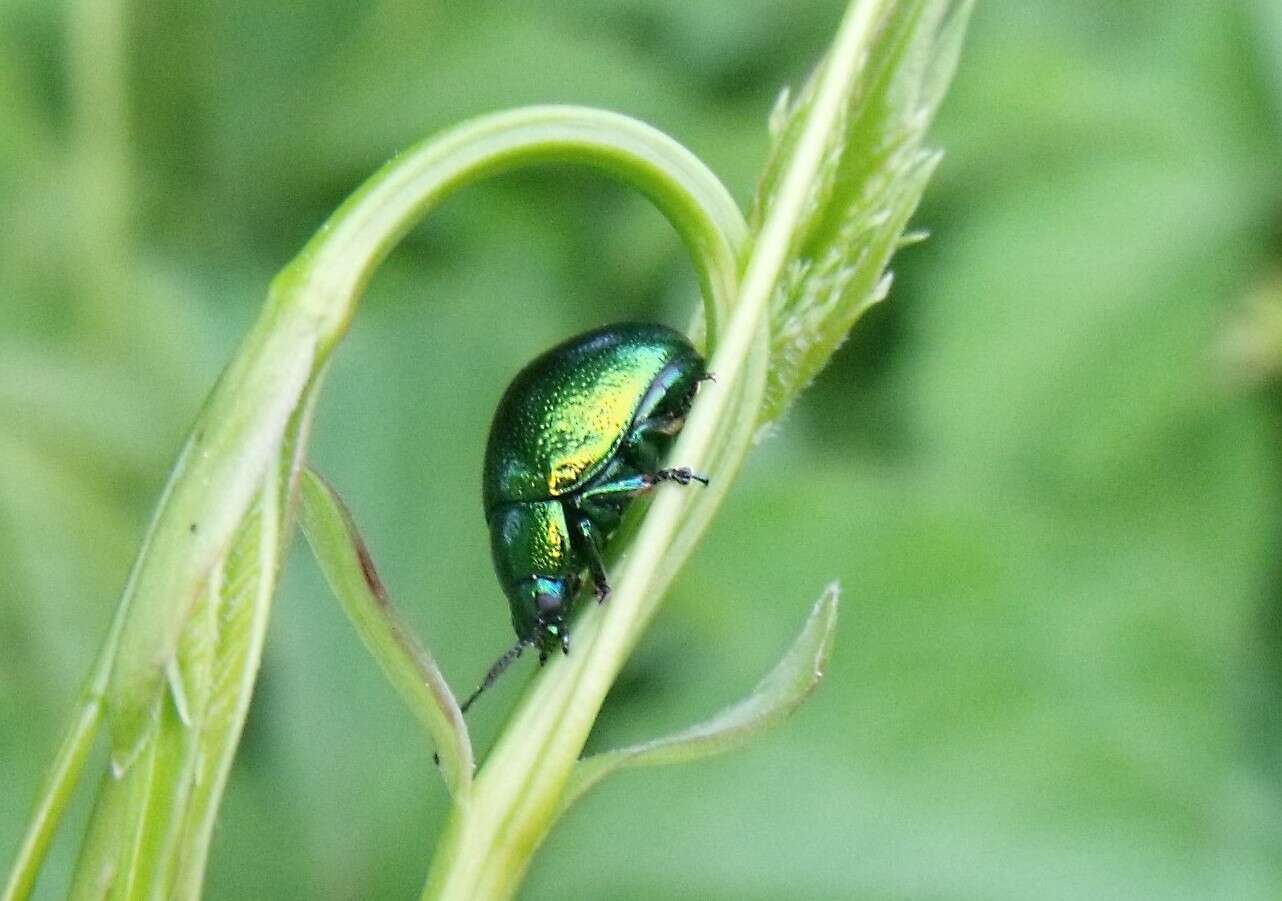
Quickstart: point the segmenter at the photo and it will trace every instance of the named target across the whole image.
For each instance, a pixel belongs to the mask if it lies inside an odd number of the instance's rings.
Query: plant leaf
[[[851,69],[837,127],[830,132],[819,169],[809,188],[786,267],[771,299],[771,366],[761,423],[779,420],[793,399],[827,363],[861,314],[886,296],[891,283],[887,263],[898,247],[915,240],[903,233],[941,154],[924,146],[925,135],[953,73],[974,0],[911,0],[886,6],[876,21],[877,35],[862,66]],[[770,119],[775,144],[755,200],[751,221],[758,229],[781,194],[783,179],[813,109],[831,61],[824,62],[792,103],[785,91]]]
[[[455,697],[435,663],[400,618],[392,604],[352,516],[331,486],[312,469],[304,470],[301,483],[301,525],[319,565],[355,629],[388,678],[426,728],[434,744],[447,786],[455,797],[465,794],[472,780],[473,756],[469,734]]]
[[[314,407],[320,375],[311,384],[288,423],[277,463],[269,466],[254,502],[235,534],[229,553],[216,562],[182,631],[174,660],[167,668],[170,691],[160,697],[158,728],[145,735],[137,757],[140,763],[121,772],[113,766],[104,780],[75,875],[72,892],[75,897],[99,898],[103,886],[147,897],[198,897],[212,838],[214,820],[249,706],[261,656],[283,548],[289,532],[289,512]],[[114,655],[115,629],[104,655]]]
[[[680,763],[720,754],[738,747],[781,722],[807,698],[820,682],[833,644],[839,603],[839,585],[834,582],[826,588],[791,647],[749,696],[705,721],[673,734],[636,745],[591,756],[578,762],[563,797],[562,810],[566,808],[607,776],[624,768]]]
[[[285,447],[290,424],[295,421],[322,363],[316,352],[320,320],[309,312],[271,301],[240,354],[225,371],[200,416],[173,471],[122,599],[124,620],[106,694],[111,733],[112,767],[122,775],[158,724],[162,684],[192,610],[218,562],[226,556],[269,470],[276,466]]]
[[[97,898],[103,885],[140,896],[196,896],[212,836],[213,820],[248,707],[262,650],[284,536],[282,525],[287,498],[280,470],[291,465],[287,462],[269,468],[257,500],[238,530],[230,553],[216,563],[181,633],[169,681],[172,690],[161,694],[157,727],[144,736],[134,764],[121,771],[113,765],[105,775],[73,883],[72,896]],[[194,890],[172,893],[171,886],[179,878],[189,879],[195,873]],[[176,683],[183,685],[183,702],[172,688]]]
[[[165,876],[155,884],[172,897],[198,897],[212,841],[214,822],[249,708],[263,650],[285,542],[290,534],[287,525],[290,456],[286,453],[281,462],[281,476],[269,478],[258,501],[243,524],[211,590],[218,591],[217,606],[204,626],[210,647],[195,654],[188,650],[190,639],[185,640],[179,651],[185,665],[200,668],[201,694],[193,768],[188,771],[180,817],[171,824],[165,855],[159,855]],[[201,628],[194,616],[187,631]]]
[[[708,361],[719,387],[697,398],[669,457],[714,474],[714,490],[695,493],[657,491],[631,539],[625,522],[612,562],[616,589],[608,614],[589,608],[576,623],[576,653],[548,664],[525,694],[476,781],[475,804],[453,818],[438,849],[423,898],[513,895],[532,853],[561,810],[567,784],[608,687],[663,599],[663,591],[697,540],[742,459],[754,429],[777,418],[845,336],[861,305],[847,303],[849,280],[844,274],[836,290],[815,291],[804,305],[791,304],[796,283],[810,284],[804,254],[839,253],[861,234],[854,228],[842,229],[845,197],[906,195],[912,202],[898,204],[906,221],[934,159],[908,153],[909,167],[890,165],[918,146],[910,141],[888,160],[880,143],[852,157],[849,149],[885,135],[863,136],[859,122],[875,99],[892,107],[914,97],[878,96],[878,89],[921,58],[902,53],[929,24],[938,25],[940,63],[930,62],[915,84],[922,96],[938,98],[951,75],[948,50],[956,51],[971,0],[851,0],[825,60],[794,108],[775,117],[781,137],[761,192],[735,301]],[[881,271],[903,228],[887,210],[876,209],[854,222],[869,229],[868,251],[851,259],[878,264],[855,268],[871,285],[863,294],[874,298],[885,285]],[[776,370],[773,403],[763,404],[768,366]],[[785,340],[771,344],[771,331],[784,327]],[[864,165],[847,169],[844,162],[861,158]],[[788,325],[807,326],[787,336]]]

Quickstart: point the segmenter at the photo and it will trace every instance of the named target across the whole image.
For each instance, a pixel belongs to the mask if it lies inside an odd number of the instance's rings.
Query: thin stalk
[[[92,309],[88,319],[100,322],[122,297],[121,278],[129,264],[121,258],[128,245],[129,171],[126,96],[124,89],[124,20],[119,0],[79,0],[69,8],[68,27],[79,171],[85,190],[81,191],[82,250],[89,262],[81,269],[91,277],[82,290]],[[18,901],[31,895],[55,831],[79,781],[103,719],[103,700],[123,622],[123,609],[118,609],[105,643],[77,699],[67,731],[46,777],[0,901]]]
[[[455,809],[438,850],[423,899],[509,898],[517,891],[533,854],[554,823],[561,796],[609,688],[661,599],[654,590],[691,496],[671,489],[659,491],[624,561],[608,611],[590,610],[576,628],[576,653],[553,663],[526,693],[475,782],[472,805]],[[710,366],[723,390],[700,396],[670,457],[707,471],[719,426],[729,418],[745,418],[754,426],[763,386],[745,384],[755,340],[762,341],[767,308],[794,241],[810,191],[842,119],[851,83],[864,63],[888,0],[852,4],[829,54],[811,114],[746,265],[741,292]],[[736,466],[746,443],[730,452]],[[737,409],[730,407],[735,398],[743,404],[745,391],[749,402]]]
[[[70,725],[46,776],[29,822],[28,828],[4,889],[0,901],[20,901],[30,896],[57,826],[71,799],[101,724],[103,697],[122,617],[118,614],[109,638],[79,696]]]
[[[536,164],[570,163],[604,171],[642,192],[669,218],[692,255],[705,301],[705,320],[708,344],[716,344],[721,316],[737,282],[736,250],[746,236],[746,226],[737,206],[718,180],[697,157],[666,135],[628,116],[581,107],[549,106],[520,109],[479,118],[420,144],[390,162],[354,193],[277,279],[275,291],[325,320],[330,343],[342,337],[369,278],[391,249],[430,209],[459,188],[499,173]]]
[[[866,225],[892,248],[936,158],[914,156],[895,219],[876,206],[864,216],[845,194],[826,212],[844,149],[846,118],[881,25],[893,21],[913,30],[928,0],[897,6],[895,0],[853,0],[827,57],[778,134],[751,247],[745,218],[718,180],[685,148],[648,126],[618,114],[572,107],[536,107],[483,117],[421,143],[384,166],[344,204],[274,282],[263,314],[210,396],[175,467],[119,607],[117,618],[47,784],[3,900],[26,896],[106,707],[113,749],[72,888],[76,898],[190,896],[198,894],[217,807],[251,695],[316,395],[330,353],[346,333],[369,279],[397,241],[446,195],[481,178],[530,164],[573,163],[601,170],[647,195],[669,219],[689,250],[703,292],[703,316],[690,331],[702,342],[718,382],[699,396],[671,457],[714,476],[706,491],[660,486],[647,510],[634,509],[612,545],[615,592],[606,608],[591,605],[576,624],[575,654],[554,660],[533,680],[476,780],[466,780],[469,754],[458,754],[455,805],[429,874],[424,898],[510,898],[563,807],[566,785],[610,686],[661,603],[664,591],[722,501],[761,420],[771,351],[771,299],[782,299],[784,319],[820,312],[788,298],[789,274],[813,280],[799,296],[828,292],[823,315],[837,316],[850,276],[846,250],[810,270],[801,249],[821,213],[833,247]],[[884,293],[887,250],[865,273],[874,280],[851,301],[864,306]],[[391,662],[412,701],[432,700],[414,683],[422,672]],[[938,97],[926,97],[907,136],[919,138]],[[825,324],[828,354],[849,327],[849,316]],[[971,3],[963,0],[947,34],[957,42]],[[463,729],[459,716],[425,718],[439,731]],[[415,650],[385,630],[374,637],[379,647]],[[80,10],[117,10],[112,0],[78,0]],[[951,69],[945,46],[945,64],[922,69],[928,81]],[[916,57],[920,65],[933,49],[925,37]],[[193,617],[205,597],[207,618]]]
[[[139,881],[116,890],[165,894],[171,866],[150,860],[143,848],[173,847],[168,825],[153,822],[145,802],[155,759],[177,773],[159,744],[174,740],[162,727],[171,699],[178,711],[191,709],[182,684],[168,682],[197,598],[213,572],[232,554],[256,495],[270,508],[273,535],[280,534],[292,490],[271,504],[270,473],[288,446],[290,426],[313,397],[330,352],[344,335],[372,273],[398,239],[450,192],[491,174],[539,163],[573,163],[598,169],[645,193],[671,220],[690,251],[705,297],[704,332],[714,342],[736,285],[737,254],[747,228],[732,199],[712,173],[687,150],[662,133],[626,116],[576,107],[538,107],[486,116],[423,142],[387,164],[347,201],[272,285],[266,309],[209,398],[172,473],[118,609],[117,621],[93,679],[92,702],[78,719],[41,802],[12,880],[15,886],[30,886],[104,707],[111,725],[111,772],[105,776],[75,880],[77,894],[94,898],[107,881],[139,875]],[[218,646],[215,679],[221,700],[211,711],[198,782],[183,829],[178,886],[190,893],[199,885],[217,803],[251,692],[279,555],[263,553],[251,623],[235,629],[250,638]],[[297,441],[295,463],[305,449],[305,428]]]

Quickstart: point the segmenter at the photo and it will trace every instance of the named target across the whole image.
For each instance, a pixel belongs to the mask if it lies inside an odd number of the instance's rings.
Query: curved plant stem
[[[292,296],[328,318],[344,307],[348,314],[333,323],[334,340],[345,330],[353,302],[396,240],[446,193],[485,175],[529,163],[570,162],[597,167],[640,189],[668,216],[691,252],[703,288],[707,342],[714,349],[737,289],[738,261],[747,229],[741,213],[715,177],[684,148],[652,129],[624,116],[576,108],[546,107],[493,116],[458,128],[396,159],[351,198],[274,285],[277,296]],[[659,491],[646,521],[662,523],[637,542],[637,559],[621,569],[603,643],[596,641],[601,617],[592,610],[576,628],[577,653],[546,668],[468,795],[458,799],[429,881],[428,896],[471,897],[500,870],[514,888],[535,846],[551,825],[556,791],[572,766],[606,690],[658,601],[659,572],[678,561],[657,565],[680,526],[701,528],[712,513],[684,520],[681,493]],[[742,340],[732,356],[718,353],[712,359],[730,375],[709,398],[721,400],[703,413],[703,426],[685,429],[703,448],[682,461],[701,462],[717,440],[733,445],[718,472],[718,488],[700,498],[708,506],[720,499],[749,441],[764,384],[766,335],[757,332],[761,308],[745,323],[732,320]],[[510,833],[503,827],[522,805],[532,805],[529,831]],[[513,834],[523,850],[516,859],[497,851],[496,837]],[[556,735],[550,725],[573,704],[575,714],[567,732]],[[742,365],[755,334],[758,364]],[[740,416],[721,417],[722,408],[732,400],[740,406]],[[541,783],[541,762],[556,764]],[[514,748],[521,748],[518,761],[507,758]],[[694,417],[710,402],[697,402]],[[542,723],[530,725],[529,712]]]
[[[554,823],[565,787],[610,685],[660,603],[669,573],[679,566],[721,496],[667,490],[658,493],[624,559],[616,567],[616,589],[608,609],[590,609],[576,626],[576,654],[554,661],[532,685],[511,718],[474,786],[472,805],[456,809],[440,845],[423,897],[427,899],[509,898],[516,892],[534,852]],[[889,0],[852,3],[819,76],[815,98],[746,263],[739,298],[709,364],[722,390],[699,397],[670,457],[711,474],[715,483],[727,481],[743,457],[760,409],[764,386],[763,347],[767,309],[806,215],[806,209],[827,155],[841,129],[854,80],[866,59]],[[729,446],[718,444],[728,427],[735,430]]]
[[[485,116],[428,140],[395,158],[351,196],[276,281],[276,290],[293,296],[326,320],[329,343],[341,337],[370,276],[400,238],[445,196],[466,185],[498,173],[534,164],[569,163],[595,168],[616,177],[645,194],[668,217],[687,246],[698,273],[705,302],[705,319],[709,343],[716,343],[720,319],[734,294],[738,266],[735,254],[747,234],[743,216],[716,176],[685,148],[657,130],[625,115],[580,107],[546,105]]]
[[[574,163],[599,169],[644,192],[668,216],[690,251],[705,295],[704,332],[712,344],[736,290],[738,253],[747,229],[732,199],[709,169],[671,138],[629,117],[577,107],[537,107],[482,117],[422,143],[389,162],[349,199],[273,283],[264,312],[206,403],[165,490],[118,610],[116,625],[36,814],[13,877],[13,898],[26,895],[99,721],[99,696],[110,721],[112,757],[82,850],[73,892],[97,898],[105,885],[133,897],[196,893],[203,871],[213,820],[252,690],[278,562],[315,393],[330,353],[344,335],[372,273],[398,239],[449,192],[489,175],[535,163]],[[227,632],[214,649],[212,695],[202,700],[191,692],[192,641],[203,627],[192,615],[200,600],[226,581],[216,622]],[[148,802],[154,785],[174,799],[175,810]],[[190,731],[200,731],[202,745],[192,758]],[[229,604],[246,614],[225,623]],[[247,578],[215,578],[226,569]],[[292,474],[278,480],[275,468],[283,466]]]
[[[565,807],[567,785],[610,686],[657,611],[666,589],[723,500],[759,425],[778,415],[842,339],[859,311],[885,294],[885,267],[938,156],[921,149],[921,137],[946,83],[972,0],[852,0],[829,53],[796,102],[781,108],[774,149],[754,210],[755,234],[717,178],[688,151],[660,132],[626,116],[578,107],[534,107],[482,117],[423,142],[392,160],[355,192],[273,282],[265,310],[204,407],[173,473],[123,596],[115,624],[41,799],[3,901],[25,897],[106,709],[113,748],[73,884],[75,897],[191,897],[199,893],[215,815],[249,703],[319,384],[332,351],[345,335],[365,287],[397,241],[448,194],[481,178],[531,164],[571,163],[601,170],[647,195],[681,235],[697,272],[705,304],[690,331],[702,342],[717,381],[699,394],[670,457],[713,477],[706,491],[659,486],[647,508],[634,507],[611,545],[612,600],[607,608],[589,604],[575,625],[575,653],[553,659],[531,682],[481,770],[472,777],[470,745],[442,685],[424,692],[425,654],[397,634],[397,622],[354,619],[376,647],[397,652],[382,661],[454,759],[447,764],[455,803],[428,875],[424,899],[508,898],[515,893],[535,852]],[[804,692],[782,690],[774,707],[758,698],[711,722],[722,738],[748,734],[747,722],[768,722]],[[352,540],[354,524],[332,516],[340,527],[318,545],[346,548],[339,586],[375,589]],[[662,742],[623,752],[628,760],[669,759],[676,747]],[[767,374],[779,359],[794,363],[766,408]],[[718,743],[698,727],[677,737],[707,750]]]

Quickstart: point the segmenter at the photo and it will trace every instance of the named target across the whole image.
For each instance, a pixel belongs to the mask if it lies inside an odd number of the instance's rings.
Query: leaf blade
[[[318,363],[316,321],[299,312],[270,304],[240,356],[226,370],[202,412],[174,468],[122,598],[124,619],[105,699],[111,731],[112,766],[122,775],[158,725],[163,677],[174,657],[184,628],[210,573],[230,548],[268,469],[277,464],[288,428],[313,383]]]
[[[827,85],[839,103],[814,179],[795,223],[787,266],[770,298],[771,362],[762,425],[780,420],[794,399],[827,364],[861,315],[885,297],[890,287],[889,264],[941,155],[925,145],[926,133],[950,83],[974,0],[912,0],[877,10],[866,4],[877,38],[865,48],[866,62],[843,73],[845,84]],[[753,221],[767,223],[779,203],[788,199],[785,176],[822,98],[820,88],[835,79],[826,60],[789,105],[786,93],[772,116],[773,151],[754,201]]]
[[[780,723],[803,703],[820,683],[833,645],[839,605],[839,585],[834,582],[827,586],[792,644],[779,661],[748,696],[702,722],[667,736],[584,758],[575,767],[562,800],[562,812],[609,775],[627,768],[664,765],[693,761],[733,750]]]
[[[270,470],[257,503],[250,509],[211,589],[216,606],[210,626],[212,645],[199,661],[187,660],[202,669],[198,745],[186,775],[191,784],[184,787],[181,815],[167,838],[168,859],[155,886],[172,897],[198,897],[213,839],[214,824],[247,716],[263,651],[283,553],[289,534],[287,519],[291,488],[288,476],[295,465],[291,454],[283,454],[278,468]],[[287,434],[287,444],[296,442],[300,430],[306,430],[311,415],[307,402]]]
[[[467,793],[472,780],[473,754],[466,724],[452,691],[434,661],[397,614],[349,510],[329,484],[311,469],[304,469],[301,479],[300,519],[303,530],[326,579],[367,649],[432,738],[447,786],[454,797]]]

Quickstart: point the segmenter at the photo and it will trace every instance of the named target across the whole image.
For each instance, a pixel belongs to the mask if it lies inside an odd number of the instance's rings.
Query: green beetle
[[[499,402],[488,440],[483,473],[483,497],[496,574],[508,598],[518,642],[494,664],[481,685],[463,706],[464,711],[526,647],[538,647],[541,663],[557,648],[569,653],[567,618],[587,572],[600,602],[610,591],[601,553],[632,499],[663,481],[708,483],[686,467],[662,468],[663,458],[683,424],[700,383],[708,378],[703,360],[683,334],[657,324],[626,323],[604,327],[570,339],[536,358],[517,375]]]

